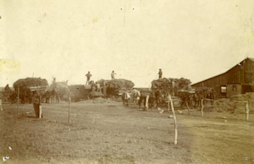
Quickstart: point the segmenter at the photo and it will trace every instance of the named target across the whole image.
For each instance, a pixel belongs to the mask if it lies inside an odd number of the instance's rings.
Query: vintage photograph
[[[140,164],[227,164],[254,163],[254,0],[232,0],[228,1],[214,0],[95,0],[0,0],[0,163],[13,164]]]

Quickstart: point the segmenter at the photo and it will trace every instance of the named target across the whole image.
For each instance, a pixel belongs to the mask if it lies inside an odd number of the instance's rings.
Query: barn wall
[[[248,92],[254,92],[254,60],[252,59],[247,58],[229,70],[227,72],[217,76],[208,79],[192,85],[192,87],[202,87],[202,86],[206,87],[215,88],[214,89],[216,93],[217,97],[222,97],[226,95],[221,93],[221,86],[226,86],[227,88],[227,97],[229,97],[236,94],[240,94]],[[238,90],[232,90],[236,88]]]
[[[226,92],[227,97],[232,97],[230,96],[241,94],[242,92],[242,85],[240,84],[227,84],[227,94]]]
[[[250,92],[254,92],[254,85],[242,85],[242,94]]]
[[[228,85],[228,83],[233,84],[240,84],[241,82],[240,75],[241,67],[237,65],[237,66],[234,67],[226,73],[226,79]]]
[[[243,74],[242,83],[245,85],[254,85],[254,62],[250,60],[246,60],[245,64],[243,66]]]

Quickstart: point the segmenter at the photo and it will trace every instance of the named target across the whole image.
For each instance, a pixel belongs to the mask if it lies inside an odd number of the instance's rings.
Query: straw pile
[[[242,94],[233,96],[229,98],[219,99],[215,101],[215,107],[216,111],[221,112],[226,111],[224,112],[239,113],[243,114],[245,113],[246,103],[244,102],[248,101],[249,105],[250,114],[254,112],[254,93],[245,93],[247,94]]]

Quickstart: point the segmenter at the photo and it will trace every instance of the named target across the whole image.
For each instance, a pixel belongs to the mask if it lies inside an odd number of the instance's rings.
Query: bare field
[[[4,111],[0,111],[0,124],[1,130],[0,153],[1,157],[7,156],[10,158],[4,163],[254,163],[254,114],[250,114],[250,121],[246,123],[244,114],[233,114],[210,112],[206,111],[204,117],[200,117],[200,112],[192,109],[190,116],[186,110],[176,110],[178,125],[178,144],[174,146],[174,122],[173,118],[167,118],[171,112],[165,111],[162,115],[156,110],[140,111],[132,104],[128,107],[123,107],[122,103],[109,100],[90,100],[71,104],[72,109],[71,116],[72,125],[68,125],[68,103],[52,104],[43,104],[43,119],[35,119],[32,104],[20,105],[18,118],[16,105],[3,105]]]

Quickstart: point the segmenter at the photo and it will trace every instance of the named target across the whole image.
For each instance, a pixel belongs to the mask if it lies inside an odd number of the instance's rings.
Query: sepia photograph
[[[70,0],[0,0],[0,163],[7,164],[231,164],[254,163],[254,0],[248,0],[159,0]]]

